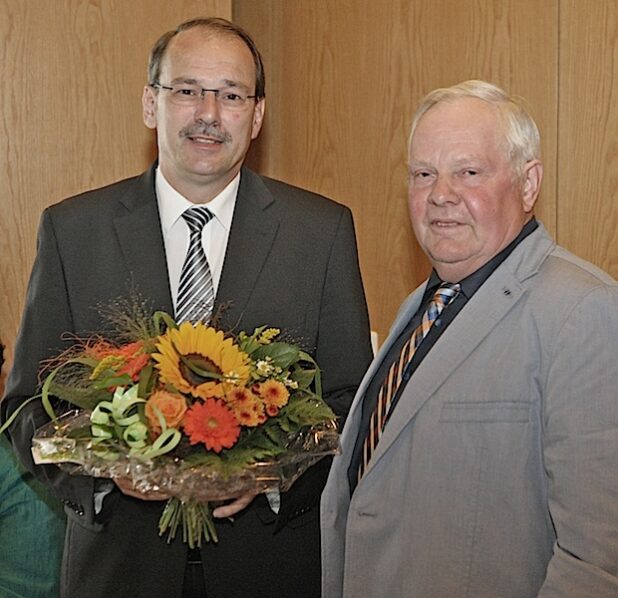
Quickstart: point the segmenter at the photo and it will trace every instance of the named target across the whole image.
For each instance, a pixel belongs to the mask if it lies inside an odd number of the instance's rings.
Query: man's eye
[[[238,102],[242,101],[243,97],[233,92],[222,92],[222,99],[228,102]]]
[[[197,96],[198,94],[197,90],[195,88],[187,87],[181,87],[176,89],[175,93],[180,96],[184,96],[193,97]]]
[[[432,172],[425,170],[420,170],[416,171],[412,171],[410,174],[410,183],[417,186],[425,186],[431,183],[432,177]]]
[[[462,173],[466,176],[474,176],[478,174],[478,170],[474,169],[465,169]]]

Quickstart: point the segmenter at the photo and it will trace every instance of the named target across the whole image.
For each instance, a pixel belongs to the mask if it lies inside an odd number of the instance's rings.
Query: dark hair
[[[213,18],[198,18],[189,20],[182,23],[175,29],[167,32],[160,37],[151,50],[148,68],[148,83],[152,85],[159,82],[162,60],[171,40],[179,33],[197,27],[203,27],[215,33],[233,36],[243,41],[250,51],[253,57],[256,71],[255,94],[258,100],[265,97],[265,77],[264,68],[261,56],[253,40],[245,30],[225,19],[212,17]]]

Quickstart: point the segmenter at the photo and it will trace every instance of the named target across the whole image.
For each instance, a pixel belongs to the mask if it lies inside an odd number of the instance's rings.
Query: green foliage
[[[72,386],[65,384],[52,382],[49,387],[49,394],[72,404],[79,408],[91,411],[95,408],[97,404],[104,400],[108,400],[112,394],[105,388],[101,388],[77,386]]]
[[[299,349],[286,343],[274,342],[266,345],[262,345],[252,353],[252,358],[258,360],[262,360],[267,358],[271,359],[274,366],[286,370],[299,360],[300,353]]]
[[[331,408],[323,401],[310,394],[302,396],[297,395],[280,411],[278,420],[283,430],[287,432],[294,432],[299,428],[305,426],[309,426],[332,419],[335,419],[335,415]]]

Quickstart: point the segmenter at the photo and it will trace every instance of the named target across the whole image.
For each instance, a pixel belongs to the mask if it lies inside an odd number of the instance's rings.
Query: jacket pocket
[[[527,423],[530,419],[530,403],[526,401],[450,401],[443,404],[439,419],[441,423],[456,422],[485,423],[498,423],[502,422],[517,423]]]

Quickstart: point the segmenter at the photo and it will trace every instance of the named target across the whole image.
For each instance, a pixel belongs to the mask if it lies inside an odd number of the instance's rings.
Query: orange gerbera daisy
[[[225,399],[228,403],[229,407],[233,412],[240,424],[247,427],[255,427],[264,421],[261,417],[264,413],[264,403],[249,389],[245,387],[236,387],[226,393]]]
[[[265,403],[267,407],[275,407],[278,409],[286,405],[289,398],[289,392],[285,385],[278,381],[274,380],[269,380],[257,385],[257,391]]]
[[[188,435],[191,445],[203,443],[208,449],[218,453],[225,448],[230,448],[234,446],[240,434],[240,426],[235,416],[222,401],[215,399],[208,399],[201,403],[194,404],[187,412],[184,419],[184,431]]]
[[[156,346],[157,352],[153,354],[163,382],[172,385],[180,392],[204,399],[211,397],[223,397],[227,388],[232,384],[243,385],[248,380],[250,373],[250,358],[236,346],[231,338],[225,338],[223,333],[201,323],[194,325],[189,322],[183,322],[178,329],[169,329],[159,340]]]

